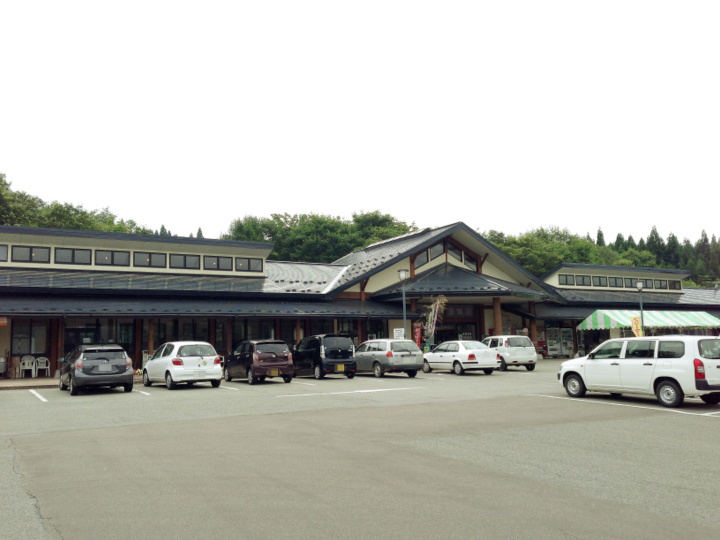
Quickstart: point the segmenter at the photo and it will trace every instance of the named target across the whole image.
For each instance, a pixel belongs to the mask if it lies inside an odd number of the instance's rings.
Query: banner
[[[632,330],[633,332],[636,337],[642,337],[643,335],[640,317],[631,317],[631,322]]]

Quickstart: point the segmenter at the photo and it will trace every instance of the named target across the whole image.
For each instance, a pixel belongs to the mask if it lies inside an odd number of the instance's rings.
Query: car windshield
[[[716,340],[702,340],[698,343],[701,357],[708,359],[720,359],[720,340]]]
[[[488,348],[486,345],[478,341],[464,341],[463,344],[466,349],[483,349]]]
[[[324,346],[328,349],[332,349],[351,350],[353,346],[353,343],[351,339],[347,337],[326,337],[324,341]]]
[[[414,342],[410,341],[404,341],[400,342],[391,342],[391,350],[395,352],[421,352],[418,346]]]
[[[125,354],[123,350],[105,350],[101,351],[85,351],[83,354],[85,359],[89,360],[102,359],[116,360],[125,358]]]
[[[190,344],[179,347],[178,356],[182,357],[195,356],[211,356],[216,354],[216,353],[212,346],[208,344]]]
[[[507,339],[507,346],[512,347],[533,347],[533,345],[529,338],[525,337],[511,337]]]
[[[270,353],[281,354],[289,352],[288,346],[284,343],[258,343],[256,347],[256,351],[260,354],[265,353]]]

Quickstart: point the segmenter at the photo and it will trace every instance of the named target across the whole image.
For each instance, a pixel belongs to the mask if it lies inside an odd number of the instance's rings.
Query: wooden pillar
[[[532,342],[535,344],[537,343],[538,334],[537,327],[537,322],[536,318],[531,318],[529,325],[529,331],[530,335],[529,336]],[[528,309],[531,314],[535,315],[535,302],[531,301],[528,304]]]
[[[281,327],[282,329],[281,320],[277,318],[276,318],[274,322],[275,322],[274,327],[274,339],[280,339],[281,333]]]
[[[298,344],[301,340],[302,334],[302,328],[301,321],[300,319],[296,319],[295,324],[295,328],[294,343],[290,345],[294,345]]]
[[[226,335],[225,339],[227,350],[227,355],[232,354],[234,348],[233,337],[233,332],[234,320],[231,318],[227,318],[226,321],[225,335]]]
[[[143,319],[134,319],[134,349],[132,357],[133,359],[133,367],[136,369],[141,369],[143,361],[143,352],[142,348],[143,338]]]
[[[217,344],[216,335],[216,331],[217,327],[216,323],[216,319],[210,318],[208,321],[208,329],[209,337],[208,341],[215,349]]]
[[[155,319],[148,319],[148,355],[152,355],[154,352],[154,343],[155,323]]]
[[[59,347],[59,320],[55,319],[50,319],[50,337],[49,342],[50,348],[49,353],[50,367],[48,375],[51,376],[58,367],[58,358],[63,356],[61,350]]]
[[[475,334],[475,339],[482,340],[484,332],[484,305],[474,305],[475,325],[476,329]]]
[[[494,335],[501,335],[503,331],[502,324],[502,316],[500,298],[494,296],[493,301],[493,309]]]

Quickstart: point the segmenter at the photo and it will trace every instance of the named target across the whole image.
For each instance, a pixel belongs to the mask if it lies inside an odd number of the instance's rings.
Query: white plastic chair
[[[30,355],[26,355],[21,358],[20,365],[20,377],[23,378],[25,377],[25,371],[30,369],[31,373],[31,377],[37,377],[36,361],[34,357]]]
[[[36,375],[34,376],[39,376],[39,371],[45,370],[45,374],[47,377],[51,377],[50,370],[50,363],[48,358],[44,357],[39,357],[36,361],[35,371]]]

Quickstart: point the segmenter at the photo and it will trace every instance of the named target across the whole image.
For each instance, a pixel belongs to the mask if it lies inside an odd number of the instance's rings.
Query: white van
[[[558,379],[570,397],[583,397],[587,391],[607,392],[613,395],[630,394],[655,395],[660,404],[667,407],[681,407],[685,397],[698,397],[708,404],[720,404],[720,337],[674,335],[666,336],[612,339],[603,343],[586,356],[561,363]]]
[[[495,351],[500,362],[498,370],[503,371],[512,366],[523,366],[529,371],[533,371],[537,363],[539,357],[535,347],[532,342],[527,336],[517,335],[506,335],[502,336],[492,336],[484,339],[482,343]]]

